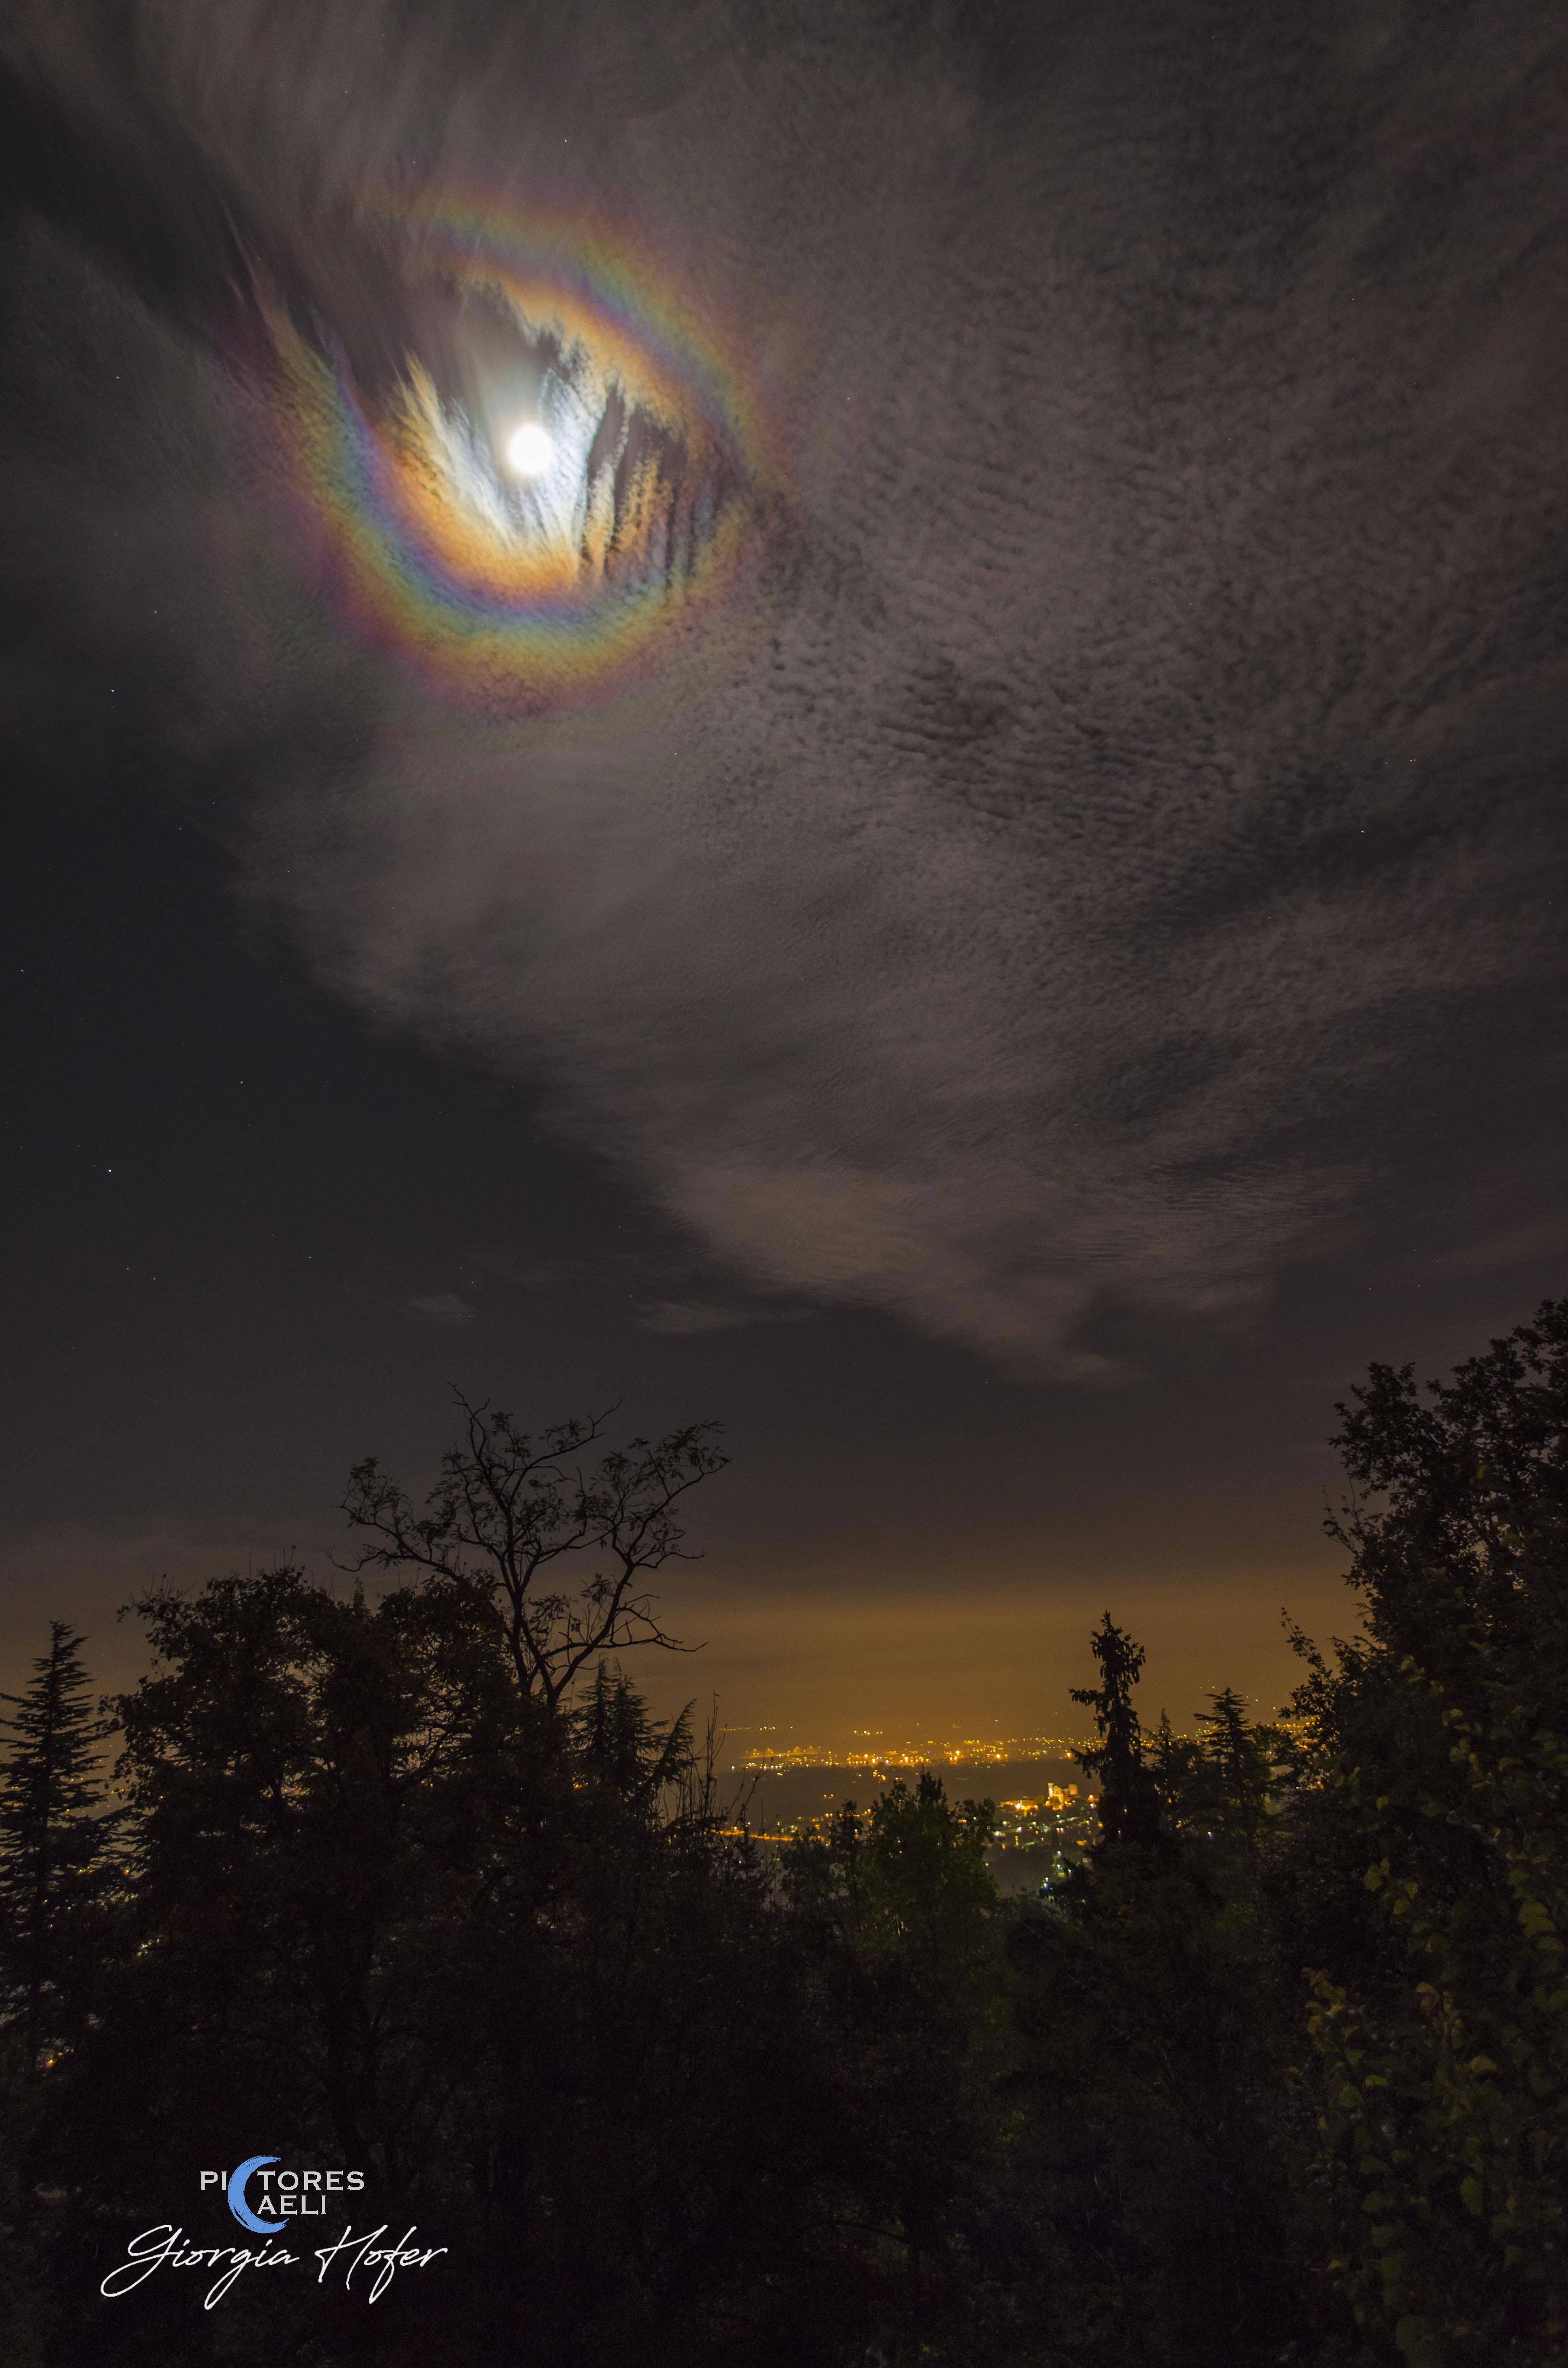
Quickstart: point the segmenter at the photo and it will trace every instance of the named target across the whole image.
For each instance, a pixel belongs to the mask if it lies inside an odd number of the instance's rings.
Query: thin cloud
[[[647,1304],[639,1310],[637,1321],[642,1330],[671,1335],[696,1335],[746,1327],[755,1325],[802,1320],[807,1312],[692,1300],[665,1300]]]
[[[1440,1255],[1440,1267],[1444,1274],[1460,1276],[1488,1276],[1552,1258],[1568,1269],[1568,1221],[1559,1212],[1549,1217],[1506,1227],[1467,1247]]]
[[[407,1312],[427,1321],[441,1325],[460,1326],[475,1321],[475,1309],[457,1293],[449,1292],[411,1296],[403,1303]]]

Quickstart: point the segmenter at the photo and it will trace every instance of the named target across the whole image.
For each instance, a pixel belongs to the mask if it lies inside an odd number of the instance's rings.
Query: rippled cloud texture
[[[1331,1244],[1404,1151],[1395,1117],[1481,1009],[1561,975],[1563,469],[1562,61],[1546,9],[1321,7],[559,9],[174,5],[79,13],[53,0],[11,38],[17,109],[40,130],[17,169],[24,370],[40,450],[6,494],[33,580],[71,587],[74,622],[37,656],[40,681],[123,650],[140,746],[174,747],[261,892],[289,910],[313,962],[372,1013],[544,1083],[562,1133],[615,1162],[752,1292],[874,1305],[1029,1372],[1094,1374],[1116,1309],[1233,1321],[1258,1304],[1283,1262]],[[562,632],[620,635],[627,587],[642,602],[635,666],[510,643],[475,676],[429,660],[442,585],[394,550],[399,606],[347,598],[278,457],[278,318],[385,455],[414,396],[479,438],[503,346],[577,405],[572,545],[597,572]],[[403,222],[553,227],[590,311],[653,358],[643,412],[551,322],[437,287]],[[40,734],[77,728],[34,688]]]

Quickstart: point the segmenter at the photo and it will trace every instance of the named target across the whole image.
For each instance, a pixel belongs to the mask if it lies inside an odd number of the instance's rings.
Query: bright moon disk
[[[520,426],[514,431],[506,446],[506,456],[509,466],[518,475],[532,477],[540,475],[549,467],[554,450],[552,440],[541,426],[530,421]]]

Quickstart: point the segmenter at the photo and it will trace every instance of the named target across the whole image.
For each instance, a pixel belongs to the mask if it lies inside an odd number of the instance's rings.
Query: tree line
[[[1260,1725],[1228,1689],[1183,1733],[1140,1719],[1141,1649],[1108,1614],[1091,1641],[1097,1843],[1038,1896],[1003,1902],[985,1861],[994,1805],[952,1800],[929,1774],[776,1851],[758,1848],[718,1785],[712,1734],[653,1718],[619,1665],[635,1641],[666,1642],[647,1580],[684,1549],[683,1499],[723,1462],[711,1425],[608,1448],[604,1417],[528,1436],[504,1413],[473,1406],[422,1505],[367,1462],[345,1500],[364,1548],[347,1589],[285,1567],[140,1601],[153,1663],[134,1689],[97,1706],[74,1629],[55,1622],[31,1685],[9,1702],[0,1810],[0,2355],[16,2368],[264,2362],[747,2368],[1548,2368],[1568,2357],[1568,1301],[1556,1302],[1438,1384],[1380,1364],[1339,1413],[1348,1497],[1330,1526],[1346,1546],[1360,1625],[1324,1650],[1297,1634],[1303,1678],[1284,1714]],[[168,2220],[226,2242],[197,2173],[256,2153],[361,2170],[374,2219],[449,2249],[375,2305],[335,2286],[242,2276],[214,2310],[173,2275],[110,2302],[98,2290],[134,2231]]]

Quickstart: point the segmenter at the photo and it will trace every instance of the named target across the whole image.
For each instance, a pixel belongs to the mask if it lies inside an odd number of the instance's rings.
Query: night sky
[[[719,1417],[735,1461],[692,1505],[702,1565],[670,1576],[666,1615],[704,1654],[635,1665],[661,1709],[713,1691],[735,1725],[1063,1733],[1104,1607],[1151,1646],[1145,1708],[1182,1719],[1227,1679],[1271,1708],[1292,1679],[1280,1605],[1322,1634],[1354,1618],[1322,1522],[1335,1405],[1375,1356],[1437,1372],[1568,1287],[1564,545],[1568,517],[1568,42],[1546,5],[1047,7],[700,0],[690,6],[16,0],[0,42],[6,1140],[2,1683],[15,1682],[53,1611],[75,1618],[106,1683],[139,1665],[115,1609],[137,1586],[343,1550],[346,1471],[366,1452],[423,1486],[449,1433],[452,1384],[541,1422],[619,1399],[628,1429]],[[508,436],[537,418],[553,455],[537,479],[508,466]]]

